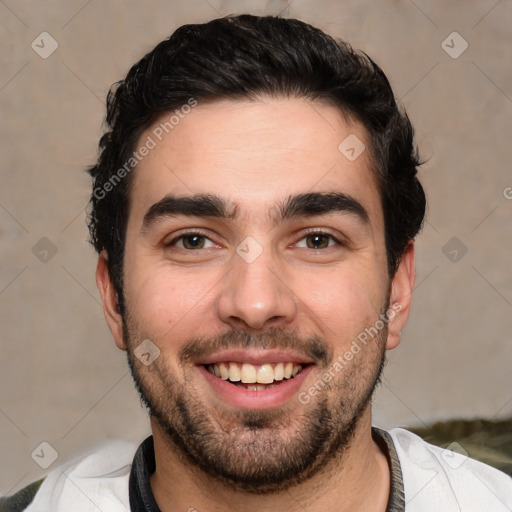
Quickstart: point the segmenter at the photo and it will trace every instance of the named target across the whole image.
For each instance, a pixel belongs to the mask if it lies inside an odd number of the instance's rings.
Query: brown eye
[[[183,246],[187,249],[199,249],[203,247],[204,245],[204,236],[195,234],[191,234],[193,235],[187,235],[183,237]]]
[[[307,245],[309,248],[318,249],[324,248],[328,246],[328,236],[321,234],[313,234],[307,236]]]
[[[177,247],[181,249],[190,250],[195,250],[202,249],[214,246],[213,242],[207,237],[199,233],[187,233],[176,238],[168,245]]]
[[[312,233],[304,236],[302,240],[305,240],[305,244],[298,244],[299,246],[311,249],[324,249],[336,244],[335,243],[333,236],[328,233],[317,232],[319,233]]]

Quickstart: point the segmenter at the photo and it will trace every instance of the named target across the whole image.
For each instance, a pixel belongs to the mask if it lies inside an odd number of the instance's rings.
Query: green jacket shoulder
[[[30,484],[11,496],[5,497],[0,497],[0,512],[22,512],[28,507],[33,500],[44,479],[42,479]]]

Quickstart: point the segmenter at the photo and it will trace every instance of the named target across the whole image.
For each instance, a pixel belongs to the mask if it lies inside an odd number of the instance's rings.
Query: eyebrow
[[[276,224],[290,218],[307,217],[329,214],[335,212],[340,212],[352,214],[363,224],[369,225],[369,216],[367,211],[359,201],[349,195],[338,192],[316,192],[301,194],[289,197],[273,208],[274,213],[269,214]],[[230,203],[221,197],[209,194],[196,194],[191,196],[176,196],[168,195],[150,207],[143,219],[143,230],[147,230],[154,224],[161,220],[178,216],[193,216],[217,218],[227,220],[235,220],[239,209],[239,205]]]

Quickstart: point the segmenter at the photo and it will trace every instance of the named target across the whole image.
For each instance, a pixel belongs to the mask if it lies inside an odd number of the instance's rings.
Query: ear
[[[415,280],[415,249],[414,242],[411,241],[401,259],[397,270],[391,281],[390,307],[388,311],[388,336],[386,345],[386,349],[390,350],[396,348],[400,342],[401,332],[405,325],[409,317],[412,296]]]
[[[123,339],[123,320],[118,308],[117,294],[116,294],[108,268],[108,256],[106,251],[102,251],[99,256],[96,271],[96,281],[102,300],[104,313],[106,320],[115,342],[118,347],[123,350],[127,349]]]

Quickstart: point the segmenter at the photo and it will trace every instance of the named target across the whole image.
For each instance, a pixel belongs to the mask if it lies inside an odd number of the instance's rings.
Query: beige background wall
[[[389,0],[380,2],[354,0],[236,1],[203,0],[142,2],[109,0],[37,1],[0,0],[0,107],[1,111],[0,204],[0,493],[12,492],[44,473],[30,455],[45,440],[60,454],[55,464],[110,437],[141,441],[149,428],[127,371],[124,355],[115,349],[105,325],[94,281],[95,254],[86,242],[85,213],[90,181],[82,170],[94,160],[104,112],[104,97],[110,84],[123,77],[130,65],[181,24],[204,21],[231,12],[278,13],[310,22],[366,51],[383,67],[414,122],[423,156],[429,160],[420,173],[429,198],[429,220],[418,242],[418,278],[412,315],[400,347],[390,355],[384,382],[375,403],[375,423],[385,427],[423,423],[451,417],[502,417],[512,415],[511,343],[512,311],[512,198],[512,153],[511,132],[512,94],[512,1]],[[441,44],[455,30],[468,42],[467,51],[452,59]],[[451,35],[445,44],[454,56],[464,48],[463,40]],[[46,60],[30,47],[34,40],[40,54],[51,50],[51,40],[41,32],[48,32],[59,46]]]

